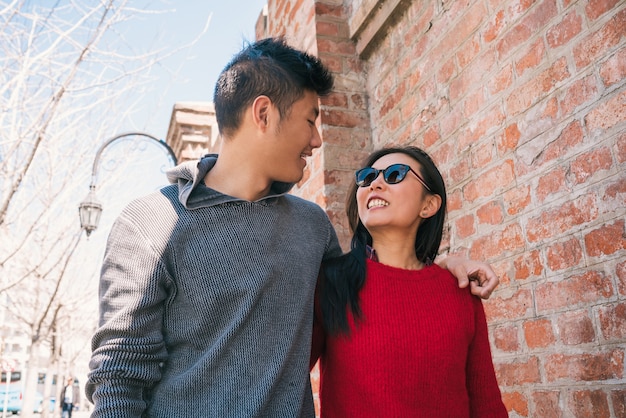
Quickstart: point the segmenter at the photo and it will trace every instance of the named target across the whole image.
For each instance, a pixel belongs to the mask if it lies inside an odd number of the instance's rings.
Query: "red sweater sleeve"
[[[466,372],[467,387],[470,401],[470,416],[476,418],[495,418],[508,417],[508,413],[501,399],[501,394],[496,378],[492,360],[488,335],[488,329],[482,301],[478,297],[472,296],[472,300],[474,311],[475,332],[473,340],[469,345]]]

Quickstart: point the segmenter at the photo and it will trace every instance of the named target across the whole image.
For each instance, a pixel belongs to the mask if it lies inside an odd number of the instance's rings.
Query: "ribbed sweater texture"
[[[252,203],[221,194],[204,186],[201,181],[215,162],[216,156],[207,156],[197,164],[185,163],[167,174],[173,184],[131,203],[116,220],[109,236],[100,279],[100,325],[92,341],[91,371],[86,387],[87,397],[96,404],[92,417],[313,417],[314,412],[308,369],[312,327],[314,290],[321,260],[341,253],[331,222],[319,206],[288,194],[291,185],[276,182],[269,197]]]
[[[503,418],[509,416],[502,401],[492,362],[486,320],[480,299],[471,295],[468,289],[459,289],[457,280],[447,271],[433,264],[418,271],[398,269],[367,259],[367,278],[359,297],[363,314],[361,321],[351,321],[350,335],[325,336],[316,320],[313,357],[321,353],[321,418],[414,417],[432,418],[449,417],[453,418],[474,417]]]

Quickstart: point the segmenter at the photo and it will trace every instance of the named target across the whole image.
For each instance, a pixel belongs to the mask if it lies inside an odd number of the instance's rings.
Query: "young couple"
[[[476,296],[488,297],[499,281],[487,264],[454,257],[447,258],[442,265],[458,277],[458,281],[443,270],[424,265],[435,256],[441,231],[434,226],[423,244],[409,235],[417,220],[402,234],[399,224],[384,232],[385,209],[407,222],[410,210],[423,207],[422,221],[438,201],[445,208],[445,191],[437,198],[416,189],[420,198],[402,210],[395,211],[392,196],[381,192],[364,204],[376,226],[370,233],[370,220],[363,219],[356,231],[362,249],[377,257],[352,277],[352,259],[364,261],[357,248],[343,258],[335,233],[326,213],[316,205],[287,193],[301,179],[307,158],[322,144],[316,123],[319,113],[318,98],[331,92],[333,77],[317,58],[288,46],[283,39],[266,39],[247,46],[223,69],[215,89],[214,102],[223,143],[219,155],[208,155],[197,162],[181,164],[167,174],[173,184],[131,203],[116,220],[109,237],[100,279],[100,325],[92,340],[91,370],[85,393],[96,406],[91,417],[257,417],[314,417],[314,411],[309,376],[316,284],[322,262],[328,261],[320,286],[317,334],[315,351],[324,361],[324,397],[337,385],[351,385],[358,376],[345,376],[345,368],[333,371],[333,349],[346,339],[357,338],[377,315],[369,306],[370,278],[383,279],[393,267],[408,280],[423,270],[432,271],[436,283],[411,283],[412,293],[402,311],[432,321],[436,304],[445,292],[445,308],[477,316],[447,319],[448,334],[437,331],[437,349],[446,350],[456,358],[437,353],[439,359],[457,363],[468,360],[468,366],[440,365],[446,380],[453,371],[461,370],[468,385],[459,385],[459,375],[450,382],[455,403],[468,404],[473,395],[472,349],[483,351],[477,355],[484,360],[489,354],[480,302],[458,287],[468,285]],[[417,186],[411,182],[423,173],[421,163],[400,152],[372,162],[379,171],[367,168],[357,176],[360,194],[383,183],[390,188]],[[431,337],[426,323],[409,337],[414,347],[404,352],[410,362],[437,351],[427,340]],[[435,374],[420,371],[410,383],[385,377],[405,391],[443,383],[430,380]],[[392,235],[426,247],[412,258],[392,239]],[[341,401],[321,399],[326,414]],[[381,348],[381,361],[402,362]],[[485,364],[480,364],[481,377],[493,383]],[[351,308],[349,318],[341,306],[325,309],[338,301]],[[379,340],[375,344],[391,348],[397,341]],[[349,295],[328,295],[333,286]],[[375,352],[364,353],[362,342],[356,355],[376,356]],[[381,405],[392,401],[389,393],[380,398]],[[397,318],[398,326],[407,327],[402,318]],[[341,279],[356,281],[343,286]],[[377,297],[385,293],[373,288]],[[441,415],[449,415],[442,404]],[[394,318],[387,313],[381,320]],[[340,333],[349,328],[350,336]]]

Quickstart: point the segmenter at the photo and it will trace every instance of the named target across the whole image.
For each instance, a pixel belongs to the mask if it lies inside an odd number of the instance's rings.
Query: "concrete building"
[[[166,138],[166,142],[172,149],[176,155],[179,162],[196,159],[207,153],[217,153],[219,149],[219,133],[215,117],[215,113],[213,104],[209,102],[179,102],[174,105]]]

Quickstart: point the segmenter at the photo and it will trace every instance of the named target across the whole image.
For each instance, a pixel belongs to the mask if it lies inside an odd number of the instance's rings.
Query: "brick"
[[[598,88],[595,75],[591,75],[575,81],[570,85],[566,87],[564,92],[561,96],[560,105],[560,112],[564,115],[572,113],[580,106],[589,103],[598,99]]]
[[[619,263],[618,263],[615,270],[618,282],[617,287],[618,285],[618,291],[620,295],[625,296],[626,296],[626,261],[623,262]]]
[[[570,171],[573,176],[573,184],[579,184],[583,183],[591,176],[603,170],[609,170],[613,164],[612,156],[609,148],[604,147],[602,148],[598,148],[582,154],[573,161],[570,166]]]
[[[589,270],[581,274],[568,277],[556,282],[549,282],[538,284],[535,291],[535,299],[538,312],[542,313],[553,310],[573,307],[592,302],[596,302],[610,297],[614,294],[612,281],[601,272]]]
[[[540,259],[540,254],[538,250],[530,251],[515,259],[514,264],[515,272],[514,276],[515,280],[524,280],[530,277],[538,277],[542,274],[543,270],[543,265]]]
[[[590,112],[585,118],[586,125],[590,131],[605,131],[623,122],[626,118],[626,106],[623,104],[626,103],[626,91],[622,91],[618,95],[599,105]]]
[[[516,148],[518,143],[521,136],[517,123],[513,123],[506,127],[503,135],[501,139],[498,143],[498,151],[500,155],[506,154],[507,152]]]
[[[463,206],[462,193],[460,189],[458,189],[451,192],[448,192],[448,196],[447,201],[448,212],[450,212],[461,209]]]
[[[387,118],[385,122],[385,127],[388,131],[392,132],[397,131],[401,123],[401,117],[399,113],[395,111],[389,115],[392,115],[388,117]]]
[[[502,31],[505,26],[505,13],[503,10],[499,10],[497,13],[491,16],[491,19],[488,23],[483,33],[483,38],[486,43],[489,43],[493,41],[498,38]]]
[[[595,200],[595,194],[589,194],[580,197],[574,200],[565,202],[561,205],[551,209],[547,209],[538,216],[529,219],[526,227],[528,240],[534,242],[555,237],[567,232],[576,226],[588,223],[596,219],[598,215],[598,209]]]
[[[464,116],[469,119],[476,115],[483,106],[485,102],[484,94],[482,90],[478,90],[471,93],[469,93],[463,102]]]
[[[489,323],[501,320],[514,320],[530,316],[533,312],[532,295],[528,289],[519,289],[511,296],[506,298],[493,296],[488,300],[483,303],[486,315]]]
[[[560,392],[558,391],[534,391],[532,394],[532,398],[534,405],[534,411],[533,418],[559,418],[563,417],[561,410],[559,406]]]
[[[375,102],[381,102],[385,96],[387,96],[394,86],[395,84],[395,76],[392,74],[388,74],[383,77],[381,73],[381,78],[377,84],[374,89],[374,96]]]
[[[496,48],[500,57],[505,58],[509,55],[510,51],[526,42],[532,34],[530,30],[526,27],[522,25],[518,25],[509,30],[507,34],[499,41]]]
[[[468,93],[473,91],[484,82],[485,74],[489,74],[497,68],[497,59],[495,53],[490,50],[483,51],[483,52],[460,72],[458,77],[449,84],[449,97],[452,102],[456,101],[461,97]]]
[[[336,22],[324,21],[316,20],[316,29],[317,35],[322,36],[339,36],[339,29]]]
[[[384,101],[380,109],[379,113],[379,117],[383,117],[388,114],[391,110],[396,108],[399,103],[406,92],[406,82],[401,82],[389,93],[391,93]]]
[[[436,55],[436,50],[445,51],[445,52],[454,50],[457,45],[470,38],[472,33],[483,23],[483,18],[487,15],[487,11],[483,2],[476,2],[467,6],[459,8],[459,12],[464,13],[463,19],[459,20],[454,27],[448,26],[448,29],[445,33],[435,51]],[[448,9],[447,18],[451,19],[454,17],[452,11]]]
[[[344,70],[344,57],[340,56],[335,56],[327,54],[321,54],[320,58],[322,61],[330,71],[336,74],[341,74]]]
[[[554,354],[546,356],[545,365],[545,375],[548,382],[564,381],[599,381],[615,379],[620,379],[623,377],[624,363],[624,354],[623,350],[611,350],[613,351],[576,354]]]
[[[470,124],[468,128],[459,133],[458,139],[458,145],[460,149],[466,149],[475,144],[490,133],[496,130],[499,130],[501,126],[505,121],[505,116],[501,108],[499,103],[488,110],[481,112],[482,117]]]
[[[326,109],[322,109],[321,115],[322,124],[329,125],[353,128],[357,127],[366,128],[368,123],[367,116],[361,112],[334,110],[330,111]]]
[[[529,159],[530,166],[535,170],[544,165],[552,162],[558,159],[562,159],[574,150],[577,146],[583,142],[584,136],[582,126],[579,120],[575,120],[570,123],[559,132],[553,140],[546,140],[529,143],[525,148],[518,148],[518,152],[523,153],[528,153],[529,155],[521,158]]]
[[[623,342],[626,337],[626,302],[613,304],[600,307],[598,313],[599,311],[600,328],[604,339],[610,341]]]
[[[618,162],[622,163],[626,161],[626,133],[620,135],[616,142],[615,147]]]
[[[611,401],[613,405],[613,409],[616,417],[626,417],[626,389],[616,389],[611,391]]]
[[[593,342],[596,336],[593,322],[586,311],[573,311],[571,312],[566,312],[558,316],[557,322],[558,326],[558,334],[562,343],[566,345],[576,345]]]
[[[487,86],[488,90],[491,95],[495,95],[500,92],[505,90],[510,87],[513,83],[514,76],[513,72],[513,68],[512,64],[507,64],[502,67],[496,74],[495,76],[487,80]]]
[[[429,147],[433,145],[438,142],[441,138],[441,136],[439,132],[437,127],[430,127],[424,132],[423,136],[423,140],[425,147]]]
[[[619,3],[619,0],[589,0],[586,5],[585,12],[591,20],[595,20],[604,14],[612,9],[615,5]]]
[[[621,81],[626,78],[626,48],[623,48],[600,65],[600,75],[605,86],[609,87]]]
[[[465,119],[460,108],[453,107],[449,112],[445,113],[440,121],[440,130],[443,137],[447,137],[453,134],[463,123]]]
[[[505,192],[503,196],[504,200],[505,208],[508,215],[515,215],[521,212],[528,207],[531,202],[530,187],[527,185],[514,188]]]
[[[527,384],[538,383],[541,381],[539,366],[539,361],[537,357],[533,356],[525,361],[518,359],[510,363],[495,363],[494,365],[498,381],[501,386],[515,386]]]
[[[569,394],[568,401],[568,407],[572,412],[575,417],[611,418],[608,402],[608,399],[606,393],[600,390],[582,390],[580,391],[573,391]]]
[[[458,183],[462,181],[463,179],[467,178],[470,172],[470,167],[468,159],[461,159],[458,163],[451,167],[449,173],[449,177],[453,182]]]
[[[604,225],[590,232],[584,237],[585,245],[588,255],[594,257],[599,257],[603,255],[609,255],[621,250],[626,249],[626,232],[624,227],[625,222],[621,220],[610,224]]]
[[[504,217],[502,207],[500,203],[496,201],[492,201],[478,208],[476,213],[479,223],[484,224],[497,225],[503,223]]]
[[[514,413],[518,416],[527,417],[529,416],[528,400],[524,394],[516,391],[517,392],[503,392],[502,397],[503,403],[504,403],[509,414]]]
[[[460,69],[462,69],[468,65],[479,53],[481,50],[481,41],[480,36],[477,32],[473,37],[464,43],[459,50],[456,55],[459,65]]]
[[[573,38],[581,32],[582,28],[582,17],[577,14],[576,11],[572,11],[565,16],[558,24],[548,30],[546,34],[546,38],[549,46],[552,48],[558,48],[568,43]]]
[[[623,177],[619,178],[613,183],[608,184],[602,196],[603,202],[607,203],[605,211],[614,211],[620,208],[626,207],[626,177],[622,176]]]
[[[350,105],[349,108],[355,110],[367,111],[367,105],[366,100],[363,94],[359,93],[352,93],[350,96],[349,101]]]
[[[543,28],[548,21],[558,14],[557,7],[554,0],[547,0],[537,3],[536,7],[526,15],[519,24],[515,25],[502,39],[497,46],[497,50],[500,56],[504,58],[508,55],[510,51],[523,44],[532,36]]]
[[[492,259],[507,253],[516,251],[524,248],[525,242],[522,230],[519,224],[511,224],[504,227],[504,229],[492,231],[491,234],[475,239],[470,248],[470,259],[487,260]]]
[[[524,322],[523,325],[524,334],[527,346],[531,349],[538,348],[544,348],[548,346],[553,345],[556,340],[554,334],[551,321],[547,319],[538,319],[536,320],[529,320]]]
[[[456,75],[456,65],[454,60],[450,59],[445,63],[441,67],[437,75],[437,82],[441,84],[448,84],[450,80]]]
[[[464,187],[464,195],[468,202],[472,202],[481,197],[491,196],[495,194],[496,190],[504,188],[514,180],[514,163],[512,159],[507,159],[502,162],[502,164],[492,168],[474,179]]]
[[[458,218],[455,222],[455,227],[456,235],[462,238],[466,238],[470,236],[475,233],[474,219],[474,215],[468,215]]]
[[[518,330],[517,326],[513,325],[508,325],[504,324],[506,325],[496,327],[491,331],[494,337],[494,346],[499,350],[507,352],[514,352],[519,350],[520,346],[518,338]]]
[[[564,57],[554,61],[551,66],[519,87],[512,91],[506,100],[506,112],[509,117],[513,116],[525,111],[555,89],[557,84],[562,82],[571,76],[567,65],[567,61]]]
[[[574,237],[566,241],[553,244],[546,249],[547,266],[553,271],[561,270],[573,267],[579,265],[583,259],[583,250],[580,241]]]
[[[318,54],[328,54],[343,55],[350,56],[356,54],[356,49],[355,44],[349,41],[338,40],[327,38],[318,38],[317,42]]]
[[[597,31],[586,37],[574,47],[573,54],[575,62],[576,68],[580,69],[587,66],[593,62],[599,57],[606,55],[608,51],[620,44],[622,38],[626,33],[626,9],[623,9]]]
[[[333,92],[326,96],[321,98],[321,104],[325,106],[334,107],[339,107],[347,109],[348,107],[348,98],[346,94],[341,92]]]
[[[536,190],[536,194],[538,202],[543,202],[547,197],[554,196],[556,192],[562,191],[566,191],[568,187],[567,188],[566,180],[567,170],[562,167],[557,167],[554,169],[547,172],[539,178]]]
[[[515,69],[518,76],[522,76],[526,70],[532,69],[538,67],[539,65],[545,57],[545,46],[542,38],[538,38],[534,43],[529,45],[525,54],[516,62]]]

